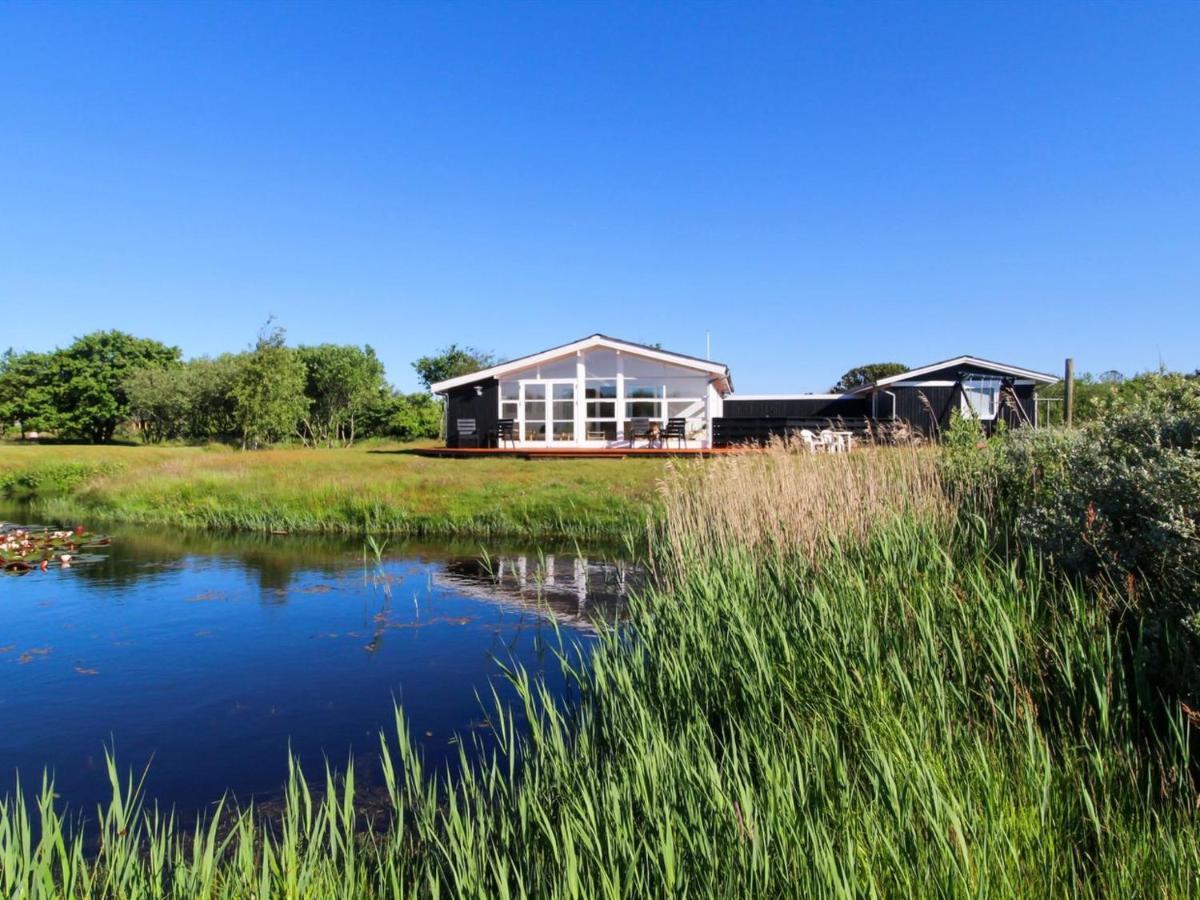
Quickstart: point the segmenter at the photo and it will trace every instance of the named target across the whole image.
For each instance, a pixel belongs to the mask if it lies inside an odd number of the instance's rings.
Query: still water
[[[626,596],[640,579],[636,569],[605,552],[587,553],[479,545],[388,544],[381,567],[364,555],[361,542],[286,536],[220,536],[112,526],[113,543],[96,562],[19,576],[0,576],[0,795],[10,792],[17,776],[30,789],[49,768],[63,802],[89,810],[109,795],[104,767],[104,747],[113,747],[123,771],[149,766],[147,795],[188,814],[231,792],[240,800],[273,798],[284,780],[289,746],[312,776],[320,775],[324,758],[340,767],[353,755],[360,780],[372,781],[380,731],[394,733],[393,700],[402,703],[428,764],[439,765],[457,756],[456,736],[474,732],[487,742],[485,712],[479,700],[495,687],[511,698],[497,662],[543,671],[553,691],[564,690],[554,652],[560,638],[587,651],[595,636],[595,621],[619,621]],[[14,521],[14,510],[0,511],[0,521]]]

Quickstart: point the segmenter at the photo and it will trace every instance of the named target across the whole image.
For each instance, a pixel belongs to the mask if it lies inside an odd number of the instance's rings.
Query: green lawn
[[[28,502],[43,516],[195,527],[316,532],[388,532],[402,534],[618,539],[643,532],[646,520],[656,506],[656,486],[666,464],[660,460],[464,460],[423,458],[404,452],[412,446],[380,445],[342,450],[285,449],[251,452],[223,448],[1,444],[0,449],[0,502]]]

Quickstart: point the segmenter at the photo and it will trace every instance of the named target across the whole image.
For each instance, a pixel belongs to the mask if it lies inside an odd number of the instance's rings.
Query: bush
[[[1020,430],[984,443],[958,433],[946,441],[942,463],[947,482],[970,509],[1002,524],[1004,532],[1031,544],[1066,574],[1102,584],[1114,605],[1114,614],[1139,659],[1138,676],[1162,690],[1194,700],[1200,695],[1200,512],[1200,382],[1175,375],[1159,375],[1147,380],[1137,394],[1115,394],[1104,401],[1096,419],[1078,430]]]
[[[1077,430],[1020,430],[985,440],[969,421],[953,422],[944,445],[943,470],[949,484],[960,495],[988,503],[993,516],[1049,555],[1065,570],[1087,576],[1104,575],[1133,588],[1144,603],[1196,602],[1200,581],[1200,383],[1178,376],[1162,375],[1136,396],[1112,396],[1096,420]]]
[[[363,416],[363,434],[367,436],[392,438],[403,441],[410,441],[439,437],[444,411],[443,404],[431,395],[421,392],[409,394],[390,392],[383,395]]]

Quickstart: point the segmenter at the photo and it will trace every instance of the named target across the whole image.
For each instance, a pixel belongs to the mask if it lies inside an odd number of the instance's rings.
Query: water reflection
[[[624,561],[589,557],[584,555],[540,554],[535,556],[519,554],[486,558],[448,559],[442,571],[434,576],[437,583],[479,599],[510,604],[520,608],[552,615],[561,625],[590,629],[602,623],[615,625],[624,614],[630,592],[645,584],[645,577],[641,568]]]
[[[242,798],[272,794],[282,782],[289,745],[315,773],[325,762],[372,756],[380,730],[391,730],[393,699],[403,701],[416,737],[433,766],[454,760],[456,735],[472,730],[486,738],[486,717],[477,697],[507,691],[496,660],[543,672],[551,691],[563,690],[561,674],[547,650],[560,637],[588,649],[597,622],[620,622],[626,600],[642,581],[638,569],[602,549],[574,553],[570,548],[415,542],[390,544],[378,566],[357,540],[263,535],[222,536],[157,529],[109,527],[114,540],[104,559],[88,565],[0,580],[5,615],[0,620],[0,768],[35,784],[44,765],[53,768],[59,793],[77,808],[105,799],[101,748],[111,740],[124,766],[150,765],[150,795],[183,811],[198,809],[230,789]]]

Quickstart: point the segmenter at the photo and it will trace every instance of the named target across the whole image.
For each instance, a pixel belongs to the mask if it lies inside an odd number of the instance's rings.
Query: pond
[[[457,757],[456,736],[473,733],[488,741],[485,699],[493,686],[510,698],[498,661],[542,672],[554,692],[565,689],[554,653],[561,639],[589,651],[598,621],[619,621],[628,592],[642,580],[638,569],[602,549],[592,553],[473,544],[388,544],[378,564],[359,541],[306,537],[192,533],[111,526],[112,544],[90,563],[0,579],[0,796],[10,792],[17,771],[25,788],[37,790],[43,769],[51,770],[61,801],[89,811],[109,796],[103,749],[113,747],[123,772],[148,766],[147,795],[188,815],[231,792],[240,800],[275,798],[285,778],[289,747],[311,777],[322,776],[324,759],[340,768],[353,756],[359,781],[371,785],[381,730],[394,737],[393,699],[402,704],[428,765],[443,765]],[[20,511],[0,510],[0,521],[19,521]]]

